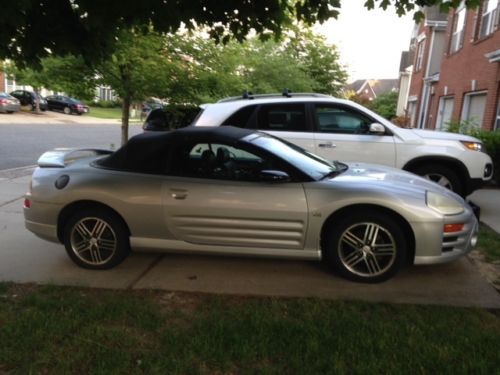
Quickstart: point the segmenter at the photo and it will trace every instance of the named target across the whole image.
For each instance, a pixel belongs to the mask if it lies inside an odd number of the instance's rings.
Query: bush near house
[[[117,108],[122,106],[122,102],[119,100],[100,100],[95,102],[91,105],[94,107],[105,108]]]
[[[392,120],[396,115],[397,104],[398,94],[397,92],[386,92],[376,97],[371,103],[369,108],[380,115],[389,120]]]
[[[446,124],[446,130],[450,132],[466,134],[476,137],[482,141],[487,153],[489,154],[493,161],[494,167],[493,183],[498,186],[500,186],[500,132],[490,131],[486,131],[478,128],[473,121],[470,120],[466,121],[451,121]]]
[[[487,152],[493,160],[494,168],[494,172],[493,179],[496,185],[500,185],[500,132],[480,131],[474,135],[482,141],[485,147]]]

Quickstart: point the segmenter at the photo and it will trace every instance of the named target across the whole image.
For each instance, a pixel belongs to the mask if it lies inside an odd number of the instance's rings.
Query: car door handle
[[[335,148],[336,146],[337,145],[330,142],[326,142],[328,143],[320,143],[319,142],[318,147],[325,148]]]

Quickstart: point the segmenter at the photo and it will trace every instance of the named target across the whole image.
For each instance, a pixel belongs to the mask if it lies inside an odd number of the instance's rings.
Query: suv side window
[[[316,104],[314,113],[318,129],[318,132],[325,133],[354,134],[368,134],[370,125],[373,121],[364,115],[352,109],[334,105]]]
[[[222,123],[222,125],[226,125],[233,126],[241,128],[255,128],[254,121],[251,121],[256,107],[255,105],[250,105],[242,108],[237,111]]]
[[[306,112],[304,104],[296,103],[292,103],[288,104],[261,105],[258,116],[258,130],[283,131],[294,131],[305,132],[309,130],[306,121]]]

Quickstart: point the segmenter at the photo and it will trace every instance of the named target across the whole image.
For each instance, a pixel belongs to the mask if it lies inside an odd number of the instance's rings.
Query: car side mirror
[[[384,135],[385,133],[385,128],[382,124],[378,123],[372,123],[369,127],[369,133],[371,134],[380,135]]]
[[[278,170],[262,170],[259,175],[259,179],[265,182],[280,183],[292,181],[290,177],[286,172]]]

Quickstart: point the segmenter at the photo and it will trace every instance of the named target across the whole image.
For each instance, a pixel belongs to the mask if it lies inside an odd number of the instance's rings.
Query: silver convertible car
[[[231,127],[184,128],[166,133],[144,133],[133,138],[118,151],[60,149],[43,154],[38,161],[24,205],[25,226],[41,238],[63,243],[71,259],[80,266],[92,269],[108,269],[122,262],[131,250],[187,252],[322,260],[341,276],[355,281],[380,282],[393,276],[403,265],[441,263],[456,259],[471,250],[477,241],[478,224],[471,208],[461,197],[434,183],[404,171],[376,165],[331,163],[296,146],[261,132]]]

